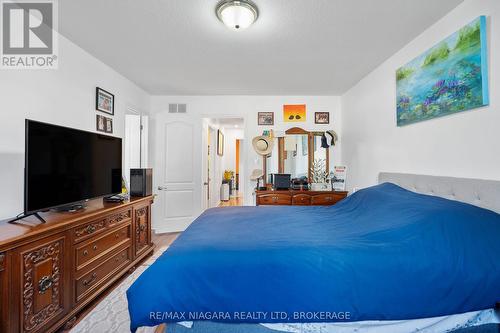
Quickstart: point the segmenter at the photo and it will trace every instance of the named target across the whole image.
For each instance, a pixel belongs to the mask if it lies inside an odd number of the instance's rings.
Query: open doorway
[[[243,205],[243,201],[244,185],[242,181],[244,169],[242,165],[243,158],[244,122],[244,118],[238,118],[225,117],[221,118],[203,118],[203,131],[204,144],[205,148],[203,154],[202,172],[203,176],[203,197],[205,209],[216,207],[233,206],[239,206]]]

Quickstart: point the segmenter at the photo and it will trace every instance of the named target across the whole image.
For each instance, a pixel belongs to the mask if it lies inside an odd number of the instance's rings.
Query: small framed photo
[[[108,92],[101,88],[97,87],[96,88],[96,110],[99,111],[112,115],[114,115],[114,95]]]
[[[113,133],[113,119],[111,118],[107,118],[106,116],[106,125],[105,132],[111,134]]]
[[[274,125],[274,112],[258,112],[258,125],[261,126],[265,126]]]
[[[329,124],[329,112],[315,112],[315,124]]]
[[[112,118],[105,117],[101,115],[96,115],[96,130],[100,132],[112,134],[113,132],[113,127]]]
[[[224,137],[223,133],[219,130],[218,129],[217,144],[217,155],[222,156],[223,156],[224,150]]]

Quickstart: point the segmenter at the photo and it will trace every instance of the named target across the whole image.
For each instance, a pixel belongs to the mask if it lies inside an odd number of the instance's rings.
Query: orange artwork
[[[306,107],[305,103],[300,105],[284,105],[283,108],[284,122],[305,122],[306,120]]]

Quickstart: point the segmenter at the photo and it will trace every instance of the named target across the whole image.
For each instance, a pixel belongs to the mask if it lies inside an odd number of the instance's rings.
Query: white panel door
[[[158,168],[156,172],[158,176],[158,197],[155,203],[154,224],[155,231],[159,233],[167,232],[182,231],[195,219],[197,213],[195,196],[201,191],[195,187],[194,171],[195,157],[194,153],[195,132],[193,123],[185,121],[168,121],[160,118],[157,127],[158,132],[156,136],[159,140],[157,150]]]

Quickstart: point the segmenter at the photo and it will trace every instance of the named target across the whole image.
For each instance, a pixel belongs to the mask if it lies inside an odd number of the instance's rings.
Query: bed
[[[381,184],[355,193],[333,207],[239,207],[207,210],[172,245],[164,254],[137,279],[127,292],[132,332],[141,327],[168,323],[169,332],[236,332],[244,327],[244,332],[286,331],[291,332],[371,332],[383,327],[385,332],[409,332],[413,330],[445,331],[479,324],[498,323],[499,319],[493,308],[500,297],[500,215],[493,211],[500,211],[500,182],[384,173],[378,178]]]

